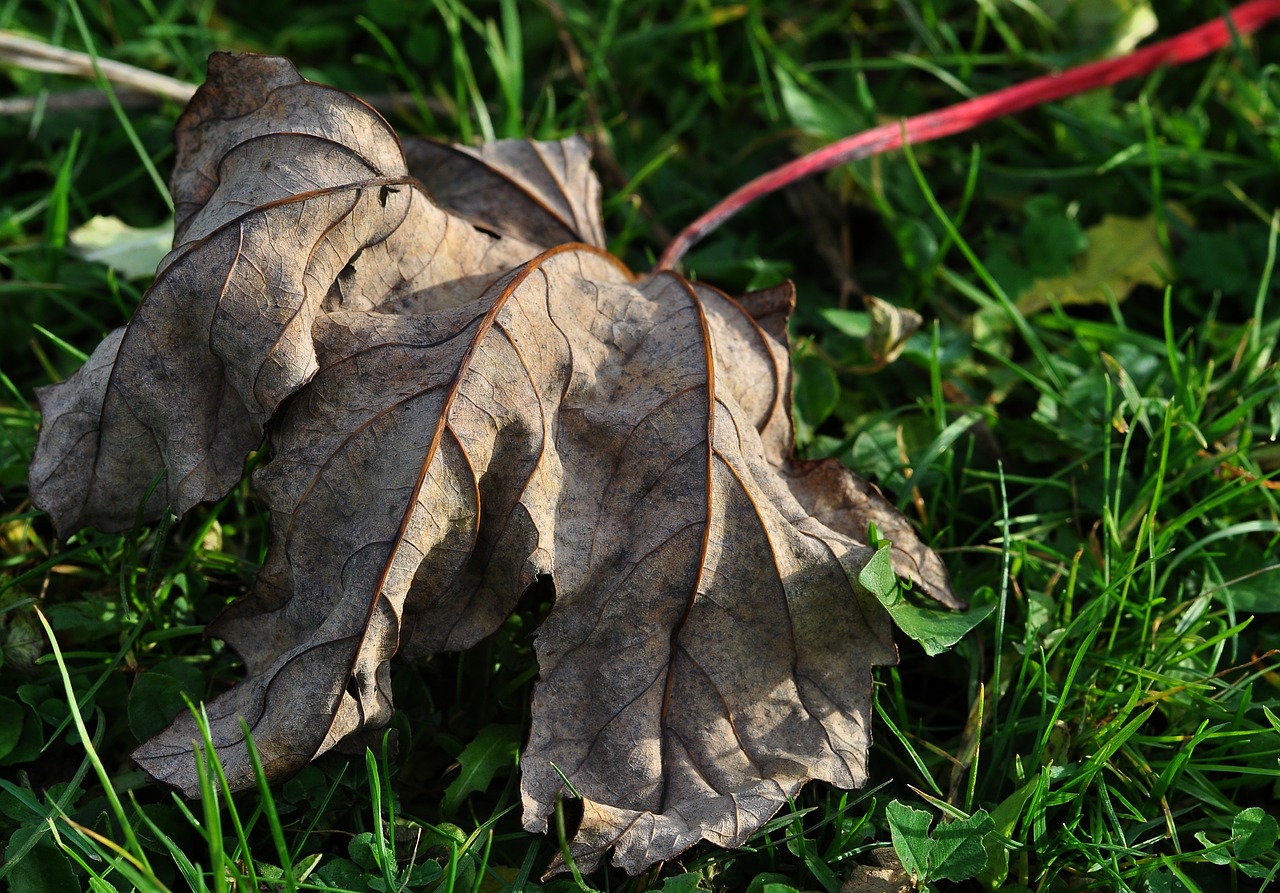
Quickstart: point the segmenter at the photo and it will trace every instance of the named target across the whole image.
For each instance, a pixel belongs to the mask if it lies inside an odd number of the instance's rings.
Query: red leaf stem
[[[1235,7],[1227,15],[1168,39],[1117,58],[1098,61],[1034,79],[903,121],[882,125],[838,141],[800,157],[750,181],[729,195],[684,229],[671,242],[657,263],[657,270],[672,269],[695,244],[751,202],[805,177],[901,147],[905,141],[914,145],[962,132],[985,122],[1064,97],[1147,74],[1160,67],[1193,61],[1228,46],[1237,35],[1252,33],[1280,15],[1280,0],[1251,0]]]

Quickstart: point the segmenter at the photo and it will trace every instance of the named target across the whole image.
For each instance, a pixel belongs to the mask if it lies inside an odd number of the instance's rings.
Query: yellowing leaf
[[[70,243],[84,259],[105,264],[127,279],[143,278],[154,274],[159,263],[170,250],[173,237],[173,225],[171,221],[154,227],[139,228],[128,225],[117,217],[98,215],[68,234]]]
[[[1040,6],[1042,11],[1056,22],[1073,26],[1075,32],[1074,43],[1087,45],[1102,44],[1105,48],[1101,56],[1118,56],[1130,52],[1145,38],[1155,32],[1158,26],[1158,20],[1150,0],[1042,0]]]
[[[1123,301],[1135,286],[1144,284],[1159,287],[1165,285],[1169,260],[1159,241],[1154,214],[1139,219],[1107,214],[1101,222],[1087,231],[1088,247],[1077,261],[1077,268],[1067,275],[1038,279],[1015,303],[1024,316],[1038,313],[1053,305],[1082,305],[1107,303],[1109,293],[1117,301]]]

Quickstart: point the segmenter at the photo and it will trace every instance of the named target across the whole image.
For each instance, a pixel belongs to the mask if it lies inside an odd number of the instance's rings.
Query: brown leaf
[[[262,440],[263,426],[283,400],[304,385],[319,369],[309,331],[317,317],[334,308],[411,312],[472,299],[502,272],[537,253],[538,247],[513,239],[492,239],[432,206],[408,173],[395,135],[374,111],[348,94],[303,81],[285,59],[213,55],[208,79],[180,120],[175,136],[180,151],[173,177],[177,211],[175,246],[128,327],[111,334],[78,373],[66,382],[37,391],[45,423],[29,475],[37,504],[49,512],[62,536],[90,523],[110,531],[130,528],[148,489],[165,473],[145,507],[144,519],[154,519],[168,506],[180,514],[199,502],[220,498],[241,478],[244,459]]]
[[[405,140],[404,148],[410,172],[421,181],[436,206],[465,218],[480,228],[549,248],[573,240],[604,248],[605,240],[600,213],[601,189],[590,167],[590,151],[584,138],[576,137],[556,143],[504,140],[474,148],[418,139]]]
[[[947,604],[956,604],[940,562],[876,489],[837,464],[793,460],[785,320],[795,300],[790,286],[734,299],[666,272],[638,279],[602,250],[595,187],[579,142],[452,151],[415,148],[414,163],[436,190],[408,176],[389,129],[357,100],[302,80],[282,60],[215,55],[205,86],[179,124],[179,242],[128,328],[112,335],[76,376],[39,394],[45,417],[30,487],[63,533],[85,524],[127,527],[153,478],[166,472],[146,511],[181,510],[226,492],[265,430],[271,456],[254,481],[272,516],[271,547],[252,594],[230,606],[209,629],[244,657],[246,680],[207,705],[213,742],[234,788],[254,783],[239,724],[246,721],[272,780],[392,716],[389,659],[466,648],[499,627],[529,584],[550,577],[556,602],[537,635],[539,670],[522,781],[525,827],[542,831],[567,779],[586,801],[572,853],[588,869],[612,846],[614,862],[633,874],[704,839],[739,846],[810,778],[853,788],[867,779],[872,667],[896,661],[887,614],[856,579],[873,552],[863,541],[869,521],[895,539],[895,567]],[[195,796],[194,722],[184,714],[134,755],[156,777]],[[449,181],[470,182],[486,196],[449,188]]]
[[[917,888],[892,850],[875,850],[872,855],[878,865],[855,865],[840,889],[840,893],[909,893]]]

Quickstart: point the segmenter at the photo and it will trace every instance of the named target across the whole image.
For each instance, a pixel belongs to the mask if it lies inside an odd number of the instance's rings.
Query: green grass
[[[0,116],[0,653],[0,867],[13,891],[323,889],[837,890],[854,866],[890,846],[935,889],[1255,890],[1274,885],[1280,748],[1280,374],[1276,366],[1280,184],[1280,26],[1212,59],[994,123],[969,134],[849,166],[746,211],[687,257],[698,277],[737,290],[796,279],[797,420],[805,454],[838,457],[883,486],[944,554],[959,593],[996,610],[952,651],[934,658],[900,635],[901,665],[879,673],[871,787],[855,793],[814,785],[739,852],[704,845],[634,880],[608,871],[539,882],[573,818],[544,838],[521,832],[515,745],[527,720],[538,598],[472,652],[396,669],[394,739],[372,738],[364,755],[328,755],[279,788],[228,795],[216,763],[206,764],[203,802],[186,804],[146,781],[127,754],[187,703],[209,698],[236,678],[236,659],[200,631],[225,603],[248,588],[265,549],[266,517],[245,487],[170,524],[114,536],[84,530],[63,543],[26,500],[25,476],[38,422],[31,389],[69,374],[107,331],[127,320],[147,284],[80,257],[71,236],[95,214],[153,227],[169,218],[168,196],[150,172],[170,165],[174,104],[59,110],[51,97],[87,86],[64,77],[0,68],[0,94],[35,98],[34,114]],[[399,130],[462,139],[590,133],[598,140],[613,250],[644,270],[680,226],[747,179],[832,138],[1094,57],[1105,41],[1042,4],[917,0],[800,4],[767,0],[723,7],[691,0],[651,4],[384,2],[305,5],[33,2],[0,4],[0,27],[198,82],[207,52],[222,48],[289,54],[308,76],[366,95],[405,95],[388,113]],[[926,323],[886,365],[867,347],[863,293],[921,313]],[[1204,21],[1205,3],[1157,3],[1162,36]]]

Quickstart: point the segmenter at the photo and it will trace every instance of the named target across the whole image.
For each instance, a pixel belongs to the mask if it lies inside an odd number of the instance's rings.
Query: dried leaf
[[[840,889],[840,893],[909,893],[916,888],[911,878],[904,869],[901,861],[892,850],[874,850],[872,856],[880,865],[855,865],[847,879]]]
[[[213,741],[233,787],[253,784],[239,723],[247,721],[269,777],[279,779],[392,716],[389,660],[467,647],[498,628],[528,585],[549,578],[557,597],[535,643],[539,665],[529,740],[521,759],[525,827],[542,831],[567,779],[586,801],[572,851],[585,868],[614,847],[614,862],[634,874],[702,839],[738,846],[811,777],[853,788],[867,779],[872,666],[896,661],[887,614],[858,578],[874,551],[862,541],[871,523],[894,542],[893,567],[945,604],[958,606],[941,563],[876,489],[836,463],[793,460],[786,323],[795,298],[789,286],[734,299],[668,272],[637,278],[603,251],[595,185],[580,141],[456,150],[412,144],[409,168],[389,127],[355,98],[302,80],[284,60],[219,55],[177,130],[177,243],[128,328],[112,334],[74,378],[39,392],[45,420],[30,478],[33,497],[64,534],[86,523],[117,530],[129,525],[154,480],[147,516],[220,497],[239,479],[245,457],[266,435],[269,455],[254,484],[272,514],[271,547],[252,594],[230,606],[209,629],[243,656],[247,678],[207,706]],[[194,796],[193,723],[185,714],[134,754],[146,771]]]
[[[865,340],[869,353],[877,364],[886,365],[895,361],[905,348],[908,340],[922,325],[922,316],[909,308],[902,308],[871,295],[865,295],[863,299],[870,316],[871,328]]]
[[[554,143],[538,143],[521,140],[504,140],[474,148],[417,139],[405,140],[404,148],[410,173],[420,180],[436,206],[466,218],[479,228],[547,247],[577,241],[604,248],[605,238],[600,213],[601,189],[590,167],[590,151],[585,140],[578,137]]]

